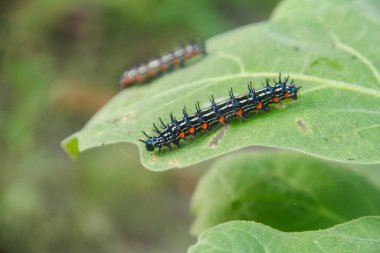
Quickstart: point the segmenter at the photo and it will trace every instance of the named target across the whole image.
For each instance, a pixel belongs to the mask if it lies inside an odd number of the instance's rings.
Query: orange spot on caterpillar
[[[139,82],[143,82],[145,78],[143,75],[137,75],[136,77],[136,81]]]
[[[155,76],[156,72],[155,70],[149,70],[147,73],[148,77],[150,78]]]
[[[161,64],[160,67],[159,67],[162,72],[163,72],[167,71],[169,67],[168,64]]]
[[[186,53],[184,56],[184,57],[186,60],[192,57],[192,54],[190,53]]]
[[[259,102],[256,106],[257,111],[258,110],[261,110],[262,108],[262,102]]]
[[[225,121],[225,115],[224,117],[223,115],[219,117],[218,120],[220,123],[224,123]]]
[[[179,137],[182,139],[186,138],[185,137],[185,133],[186,132],[183,131],[179,132]]]
[[[279,101],[279,97],[277,96],[272,99],[272,100],[274,103],[278,103]]]
[[[129,86],[133,84],[134,82],[134,78],[128,77],[126,78],[122,78],[124,79],[120,80],[120,85],[123,87]]]
[[[180,59],[177,58],[173,60],[173,64],[175,65],[179,65],[181,63]]]
[[[236,111],[236,115],[240,117],[243,115],[243,111],[242,108],[240,108]]]
[[[207,122],[203,122],[201,126],[202,129],[205,130],[207,129],[208,125],[208,123]]]
[[[287,92],[284,93],[284,97],[285,99],[289,98],[289,93]]]
[[[194,134],[195,132],[195,127],[190,127],[188,131],[189,133],[190,134]]]

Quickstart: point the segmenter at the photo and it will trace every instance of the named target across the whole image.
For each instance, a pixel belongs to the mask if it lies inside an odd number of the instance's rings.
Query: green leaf
[[[319,252],[379,252],[380,248],[380,217],[365,217],[333,227],[328,229],[316,231],[290,233],[282,232],[256,222],[240,221],[229,222],[212,228],[201,234],[197,243],[188,250],[189,253],[196,253],[211,252],[215,253],[224,252],[242,252],[246,253],[255,252],[279,252],[283,253],[290,252],[306,252],[310,253]]]
[[[243,27],[209,39],[206,44],[208,55],[203,59],[166,75],[147,85],[139,85],[121,92],[117,95],[92,118],[82,130],[69,137],[63,144],[72,143],[72,138],[77,138],[78,148],[70,147],[67,151],[73,153],[108,144],[122,142],[138,142],[143,166],[156,171],[189,166],[245,147],[257,145],[293,150],[333,160],[361,163],[379,163],[380,137],[380,49],[380,5],[378,0],[349,1],[337,0],[288,0],[281,3],[269,21]],[[205,107],[209,105],[208,99],[212,93],[217,98],[226,98],[230,86],[238,94],[247,93],[246,83],[251,80],[257,89],[266,78],[277,78],[279,71],[294,78],[297,85],[302,85],[298,100],[284,103],[267,113],[262,113],[246,120],[236,121],[229,125],[184,142],[179,150],[159,152],[148,152],[138,139],[143,137],[142,130],[152,133],[152,122],[158,122],[158,116],[169,122],[169,112],[181,118],[181,111],[184,105],[192,112],[194,103],[199,100]]]
[[[192,226],[192,233],[197,234],[220,223],[233,220],[253,220],[283,231],[300,231],[324,228],[367,215],[380,215],[380,187],[371,182],[369,178],[350,169],[349,165],[329,162],[292,153],[246,153],[220,159],[200,180],[192,199],[192,210],[195,215],[195,220]],[[366,171],[367,167],[361,166],[360,171]],[[380,174],[372,174],[372,178]]]

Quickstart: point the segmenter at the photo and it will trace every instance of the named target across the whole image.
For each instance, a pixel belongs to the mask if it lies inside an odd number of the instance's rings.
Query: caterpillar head
[[[157,137],[152,137],[147,134],[148,133],[143,132],[143,134],[148,138],[145,140],[139,139],[139,141],[143,142],[145,144],[147,151],[153,151],[157,145]]]
[[[153,151],[155,148],[153,140],[153,138],[150,138],[145,141],[147,151]]]
[[[206,54],[205,42],[203,41],[191,41],[191,43],[190,43],[192,48],[195,53],[196,51],[196,54],[201,54],[206,55],[207,53]]]
[[[294,81],[292,80],[290,84],[290,85],[287,86],[286,89],[289,94],[291,98],[296,99],[297,99],[297,94],[298,90],[303,86],[296,87],[294,84]]]

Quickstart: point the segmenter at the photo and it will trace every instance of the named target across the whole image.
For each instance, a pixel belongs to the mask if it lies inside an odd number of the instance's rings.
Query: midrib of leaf
[[[267,78],[265,77],[277,78],[279,73],[275,72],[247,72],[237,74],[218,76],[199,80],[178,86],[169,90],[154,94],[150,97],[152,102],[150,103],[155,103],[156,98],[167,95],[173,95],[180,93],[184,90],[188,89],[191,87],[196,87],[201,84],[206,83],[206,84],[201,86],[194,92],[188,92],[182,96],[180,100],[187,96],[189,97],[200,90],[204,90],[217,82],[241,78]],[[302,85],[302,81],[315,83],[321,85],[302,92],[301,95],[304,94],[311,93],[320,89],[327,88],[334,88],[336,89],[353,91],[367,95],[378,97],[380,98],[380,90],[363,87],[357,84],[332,80],[310,75],[291,73],[283,73],[283,75],[288,75],[295,79],[299,85]],[[113,118],[113,115],[120,115],[121,112],[124,112],[140,106],[138,101],[126,106],[110,116],[109,119]],[[165,102],[165,106],[160,105],[156,105],[154,111],[147,112],[145,116],[149,118],[162,108],[169,104]],[[175,99],[169,103],[177,104],[179,102]],[[91,126],[89,121],[89,126]]]

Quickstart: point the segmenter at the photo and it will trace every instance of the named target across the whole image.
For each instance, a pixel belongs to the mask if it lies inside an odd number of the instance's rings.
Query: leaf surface
[[[380,180],[379,174],[375,173],[366,166],[352,168],[346,164],[328,162],[298,154],[286,152],[280,153],[255,153],[245,153],[227,157],[219,160],[203,175],[196,188],[192,201],[192,210],[195,216],[191,231],[196,234],[221,223],[233,220],[251,220],[262,223],[283,231],[301,231],[325,228],[364,216],[373,215],[380,215],[380,187],[374,179]]]
[[[283,253],[292,252],[324,253],[331,252],[378,252],[380,249],[380,216],[374,217],[365,217],[324,230],[292,233],[288,232],[281,232],[259,223],[246,221],[236,221],[230,222],[211,228],[200,235],[197,243],[188,250],[189,253],[196,253],[211,252],[216,253],[237,252],[254,253],[267,252],[265,253],[279,252]]]
[[[355,1],[325,0],[286,0],[281,3],[273,14],[269,21],[242,27],[209,39],[206,44],[208,55],[199,61],[165,75],[153,82],[145,85],[139,85],[121,92],[105,105],[86,125],[83,129],[64,140],[62,145],[72,157],[87,149],[118,142],[131,142],[139,144],[142,164],[149,169],[156,171],[189,166],[242,148],[258,145],[293,150],[333,160],[361,163],[379,163],[380,137],[380,35],[380,3],[374,0]],[[160,153],[146,151],[143,143],[138,142],[138,138],[144,138],[142,130],[152,133],[152,122],[158,122],[158,116],[169,122],[170,111],[179,118],[185,105],[192,114],[196,100],[208,107],[210,94],[220,99],[226,98],[230,86],[238,94],[247,93],[246,83],[251,81],[257,89],[266,78],[277,78],[279,72],[294,78],[297,85],[302,85],[298,100],[285,103],[275,107],[271,112],[258,114],[245,120],[237,120],[225,127],[220,127],[195,138],[182,142],[182,148],[172,151],[166,150]]]

